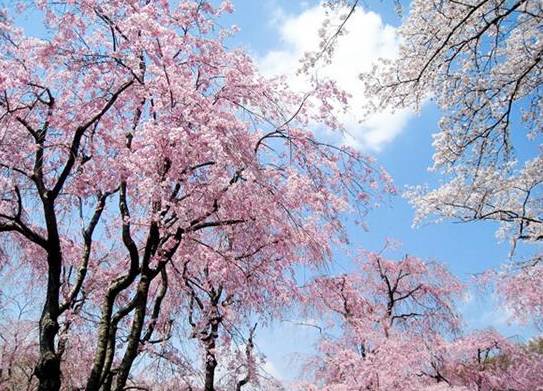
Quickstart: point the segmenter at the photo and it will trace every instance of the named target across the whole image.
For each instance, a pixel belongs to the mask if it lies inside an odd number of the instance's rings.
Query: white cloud
[[[350,112],[340,116],[348,132],[342,141],[358,148],[379,150],[401,133],[412,113],[406,110],[394,112],[371,114],[364,122],[360,124],[362,106],[367,100],[363,93],[359,73],[370,70],[373,63],[378,57],[392,58],[396,55],[399,43],[395,28],[384,23],[378,14],[358,9],[351,17],[347,25],[347,33],[338,39],[332,64],[322,67],[318,72],[320,76],[328,77],[337,81],[339,86],[351,94]],[[300,65],[299,61],[305,53],[317,49],[319,41],[318,31],[326,17],[325,9],[317,4],[296,15],[289,15],[281,10],[276,13],[282,17],[275,19],[280,41],[280,48],[269,52],[258,62],[263,73],[269,75],[288,74],[293,89],[304,89],[305,81],[295,74]]]

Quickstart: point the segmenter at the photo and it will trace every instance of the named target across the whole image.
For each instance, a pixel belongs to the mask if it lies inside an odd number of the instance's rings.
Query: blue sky
[[[425,184],[434,185],[439,184],[439,178],[428,172],[433,152],[431,135],[437,128],[439,111],[428,103],[419,114],[405,112],[376,116],[368,126],[357,123],[357,104],[363,103],[365,98],[360,95],[362,85],[356,82],[356,71],[364,70],[377,55],[392,55],[397,44],[393,32],[401,22],[388,1],[368,1],[365,9],[359,11],[348,28],[351,32],[344,40],[342,49],[338,51],[338,62],[325,72],[328,76],[337,76],[352,89],[355,103],[353,113],[345,118],[350,136],[335,141],[349,143],[375,156],[392,176],[400,192],[407,185]],[[459,224],[449,222],[425,225],[416,229],[412,228],[413,211],[407,202],[399,196],[387,198],[378,209],[371,211],[367,217],[368,232],[353,225],[348,226],[354,247],[380,251],[386,238],[393,238],[402,242],[403,246],[397,255],[408,253],[427,259],[443,262],[460,278],[467,279],[473,274],[499,265],[507,260],[510,246],[506,243],[498,243],[495,235],[496,225],[491,223]],[[228,42],[233,47],[242,46],[253,55],[264,73],[293,72],[299,56],[312,42],[317,43],[316,32],[321,14],[317,1],[273,0],[234,0],[236,12],[222,20],[223,25],[236,24],[241,31]],[[294,377],[295,357],[292,352],[308,352],[317,335],[314,329],[287,322],[277,322],[271,327],[257,334],[257,347],[270,359],[269,370],[273,374],[286,379]],[[507,314],[495,307],[493,300],[476,297],[461,305],[469,329],[492,326],[508,336],[533,334],[532,329],[507,324]],[[339,272],[350,269],[349,261],[339,253],[330,271]],[[27,19],[23,24],[35,32],[36,27]],[[521,140],[521,156],[529,144]]]

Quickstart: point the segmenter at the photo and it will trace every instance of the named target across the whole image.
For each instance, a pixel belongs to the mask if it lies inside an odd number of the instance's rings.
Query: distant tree
[[[7,391],[26,390],[32,390],[33,369],[36,362],[38,351],[35,322],[25,319],[25,306],[18,305],[17,312],[13,311],[13,317],[3,312],[1,315],[4,320],[0,325],[0,388]]]
[[[433,345],[445,335],[453,335],[459,330],[460,320],[454,306],[454,299],[459,296],[463,288],[461,283],[439,264],[425,262],[410,255],[399,261],[388,260],[379,254],[370,253],[359,265],[360,269],[351,274],[317,279],[311,288],[317,307],[335,316],[335,321],[339,322],[339,336],[324,337],[319,348],[319,355],[310,366],[315,376],[314,389],[331,390],[354,389],[383,390],[397,389],[408,390],[419,390],[435,382],[435,376],[429,374]]]
[[[433,366],[435,374],[439,374],[441,380],[451,386],[456,387],[460,386],[470,390],[505,390],[528,391],[536,389],[541,386],[543,379],[543,356],[538,351],[534,351],[519,343],[512,342],[492,329],[474,332],[450,342],[443,342],[440,348],[434,350]]]
[[[268,80],[259,75],[252,61],[242,50],[228,50],[223,41],[233,32],[219,27],[218,18],[233,7],[226,1],[215,7],[208,1],[124,1],[76,0],[72,1],[36,1],[26,5],[45,22],[42,37],[28,36],[4,10],[0,22],[0,229],[3,269],[30,286],[41,288],[39,300],[43,303],[37,333],[39,352],[32,379],[40,391],[64,389],[121,390],[142,385],[153,389],[183,377],[187,388],[213,390],[214,341],[223,318],[239,320],[263,312],[269,317],[268,304],[284,305],[294,298],[293,269],[296,265],[320,265],[329,258],[332,242],[344,240],[341,215],[353,205],[364,210],[388,182],[386,177],[372,168],[370,159],[348,148],[339,148],[319,142],[309,124],[320,124],[332,130],[341,128],[329,107],[346,103],[346,97],[332,82],[321,81],[306,96],[290,92],[282,79]],[[191,328],[204,347],[205,382],[173,353],[185,339],[183,333],[172,334],[174,326],[192,316]],[[149,362],[153,345],[158,349],[152,357],[176,363],[177,372],[139,373]],[[9,286],[2,286],[4,295],[12,292]],[[234,307],[234,317],[222,312]]]

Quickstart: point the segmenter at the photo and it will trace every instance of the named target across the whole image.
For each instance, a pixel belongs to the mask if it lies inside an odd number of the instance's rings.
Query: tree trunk
[[[214,381],[215,371],[217,364],[217,360],[215,354],[216,343],[216,339],[218,336],[218,331],[219,325],[218,321],[212,321],[210,333],[207,337],[206,346],[205,378],[205,382],[204,391],[215,391],[214,386]]]
[[[40,319],[39,324],[39,347],[40,353],[39,360],[35,368],[35,374],[39,381],[38,391],[59,391],[61,383],[60,358],[57,353],[55,347],[55,338],[59,329],[58,319],[59,313],[60,278],[61,274],[62,256],[59,241],[50,237],[50,245],[48,257],[48,277],[46,299]]]
[[[117,292],[110,289],[105,298],[102,307],[100,322],[98,328],[98,334],[96,350],[92,368],[87,382],[86,391],[95,391],[99,389],[101,376],[106,355],[107,344],[109,340],[110,324],[113,308],[113,303],[115,299]]]
[[[116,391],[122,391],[125,387],[133,363],[139,352],[138,349],[139,349],[146,311],[150,281],[151,279],[146,275],[142,275],[138,284],[136,305],[127,347],[121,363],[117,369],[114,382],[115,384],[113,389]]]

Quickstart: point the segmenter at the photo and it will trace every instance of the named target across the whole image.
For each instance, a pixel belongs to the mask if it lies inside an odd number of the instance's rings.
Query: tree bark
[[[213,320],[211,324],[211,329],[209,334],[206,338],[206,350],[205,373],[205,382],[204,391],[215,391],[214,386],[215,371],[217,366],[217,361],[215,353],[216,343],[216,339],[218,336],[219,321]]]
[[[150,284],[150,280],[147,275],[142,275],[138,285],[137,292],[136,306],[134,316],[126,350],[120,365],[117,369],[115,379],[115,384],[113,388],[116,391],[122,391],[125,387],[133,363],[138,354],[138,350],[140,343],[146,313],[147,301]]]
[[[59,391],[61,384],[60,358],[56,351],[55,342],[55,338],[59,330],[58,317],[60,313],[59,299],[60,295],[60,283],[62,263],[62,255],[54,206],[53,202],[44,202],[44,209],[48,233],[47,248],[48,277],[45,303],[42,312],[39,323],[39,347],[40,355],[39,360],[35,368],[35,374],[39,382],[38,391]]]

